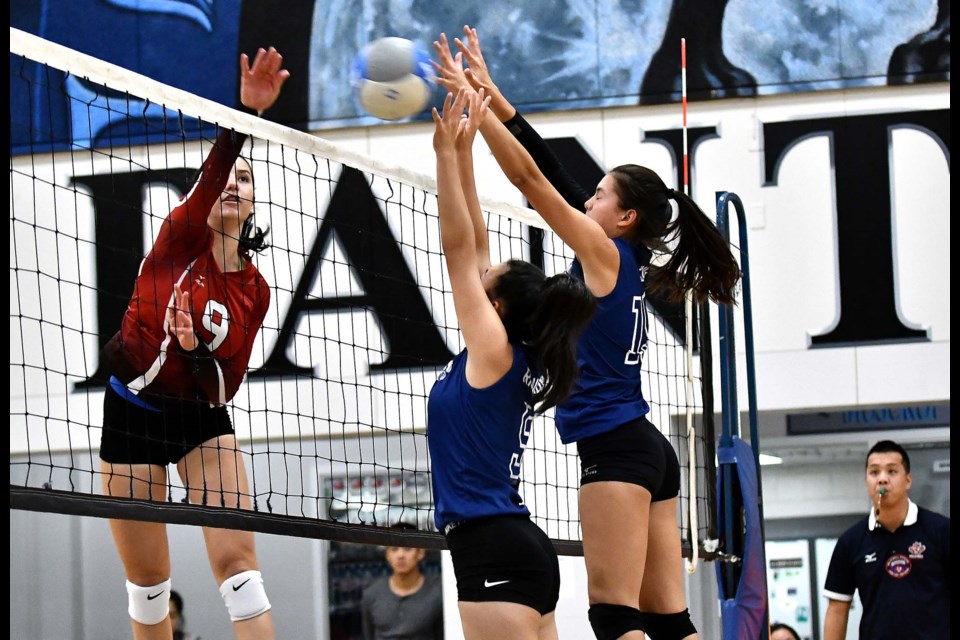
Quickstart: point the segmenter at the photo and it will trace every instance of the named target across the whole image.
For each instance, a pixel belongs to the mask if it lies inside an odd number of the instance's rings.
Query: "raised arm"
[[[196,182],[188,194],[182,197],[161,226],[151,253],[152,257],[166,259],[173,257],[194,258],[206,248],[210,233],[207,221],[212,207],[220,197],[247,136],[227,128],[220,128],[215,141],[202,165]]]
[[[438,206],[441,231],[441,242],[450,279],[456,312],[468,351],[467,378],[471,385],[481,388],[494,383],[509,369],[513,359],[505,328],[483,289],[479,268],[474,224],[467,204],[461,177],[473,183],[472,171],[467,175],[458,166],[457,135],[474,136],[486,106],[479,95],[460,89],[455,99],[451,93],[446,97],[442,116],[433,108],[435,127],[433,143],[437,159]],[[471,103],[469,118],[462,117],[468,99]]]
[[[509,103],[492,81],[480,48],[479,38],[475,29],[464,26],[467,46],[459,39],[454,40],[460,51],[452,55],[445,33],[433,44],[440,62],[434,63],[439,83],[452,91],[475,90],[491,91],[491,109],[497,118],[484,118],[480,130],[504,173],[557,234],[575,251],[584,268],[586,284],[595,295],[606,295],[615,286],[620,254],[598,223],[581,214],[588,196],[577,186],[571,187],[572,180],[541,139]],[[516,129],[517,137],[507,129],[502,120],[508,120]],[[525,145],[529,143],[541,160],[535,160]],[[470,69],[463,70],[464,58],[470,65]],[[550,177],[544,171],[545,166]]]
[[[480,131],[505,175],[517,187],[545,221],[576,254],[583,266],[586,286],[597,296],[605,296],[615,287],[619,267],[619,253],[615,245],[598,223],[569,205],[564,198],[539,169],[533,159],[516,138],[509,133],[502,122],[494,118],[485,118],[481,125]]]
[[[486,95],[491,96],[491,110],[531,155],[540,170],[571,206],[581,212],[585,211],[585,204],[592,194],[572,178],[543,139],[505,97],[493,81],[483,55],[477,30],[465,24],[464,31],[466,43],[456,37],[454,41],[460,53],[452,56],[445,34],[441,34],[440,39],[433,44],[441,64],[434,63],[439,83],[454,92],[462,86],[478,90],[483,87]],[[464,61],[470,66],[466,69],[462,68]]]
[[[209,233],[207,223],[211,208],[220,196],[248,135],[221,127],[216,139],[202,165],[197,182],[188,194],[183,197],[162,226],[153,250],[155,258],[181,254],[194,256],[205,247]],[[282,57],[272,46],[269,50],[259,49],[251,65],[246,54],[240,55],[240,86],[241,102],[244,106],[261,114],[273,105],[289,75],[289,71],[281,69]]]
[[[192,252],[196,254],[205,247],[210,233],[207,220],[214,203],[221,195],[247,135],[221,128],[215,143],[203,165],[196,185],[167,218],[154,245],[153,255]],[[195,372],[205,395],[216,404],[223,404],[234,396],[244,377],[254,339],[261,326],[269,305],[270,292],[265,283],[256,293],[258,306],[256,316],[248,321],[245,349],[222,366],[194,332],[189,291],[183,291],[176,284],[167,312],[167,324],[183,350],[194,358]],[[274,104],[283,85],[289,77],[289,72],[282,68],[282,57],[272,46],[269,50],[259,49],[251,66],[245,53],[240,56],[241,103],[260,114]]]
[[[458,136],[456,146],[460,180],[473,226],[479,270],[481,274],[490,266],[489,243],[487,232],[477,194],[474,176],[472,146],[476,131],[475,127],[465,132],[467,136]],[[436,70],[438,83],[447,88],[452,95],[458,95],[459,91],[464,91],[468,101],[476,91],[466,79],[462,64],[462,54],[452,55],[445,34],[441,33],[439,40],[433,43],[442,64],[430,60]],[[490,103],[490,98],[486,95],[485,103]]]
[[[455,143],[458,171],[461,186],[473,229],[478,273],[482,276],[491,265],[489,246],[489,239],[477,192],[474,169],[473,146],[477,131],[477,120],[468,119],[460,127]],[[490,99],[481,99],[482,90],[480,94],[470,94],[469,109],[478,111],[477,116],[483,118],[484,106]]]

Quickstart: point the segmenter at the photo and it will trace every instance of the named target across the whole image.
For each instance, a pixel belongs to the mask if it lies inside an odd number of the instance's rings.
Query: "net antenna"
[[[686,414],[686,426],[688,453],[688,476],[690,503],[694,506],[689,509],[689,533],[692,549],[690,556],[687,560],[687,571],[692,574],[697,570],[699,551],[699,526],[696,505],[697,478],[696,469],[697,460],[693,408],[688,406]],[[682,131],[683,193],[690,198],[688,147],[686,49],[686,38],[680,38],[681,54],[681,83]],[[687,291],[685,297],[685,335],[686,385],[687,395],[694,394],[693,360],[693,299],[691,291]]]
[[[10,508],[59,513],[221,527],[352,542],[443,548],[445,539],[433,529],[425,417],[428,392],[446,362],[463,347],[441,254],[434,178],[338,147],[327,140],[243,113],[15,29],[11,28],[11,325]],[[165,500],[140,501],[101,495],[98,453],[104,386],[95,382],[99,348],[117,330],[140,263],[147,247],[179,196],[187,192],[217,130],[227,128],[250,136],[243,154],[254,164],[257,226],[270,227],[270,248],[253,259],[271,287],[270,308],[254,345],[247,376],[229,407],[250,479],[253,510],[187,503],[173,472]],[[537,525],[545,530],[561,554],[582,554],[578,501],[580,475],[576,448],[561,445],[550,413],[537,419],[524,458],[520,489]],[[682,309],[650,305],[649,344],[643,363],[643,397],[652,399],[650,419],[667,433],[679,455],[690,447],[680,421],[699,409],[712,389],[684,358]],[[532,210],[483,197],[493,259],[539,256],[548,275],[567,270],[574,255]],[[692,506],[685,482],[680,494],[681,531],[696,530],[712,513],[695,491]],[[691,486],[708,487],[713,455],[691,463]],[[420,335],[425,333],[439,345],[439,354],[427,359]],[[122,270],[121,262],[133,269],[112,291],[105,282]],[[417,525],[417,531],[400,532],[390,526],[399,521]]]

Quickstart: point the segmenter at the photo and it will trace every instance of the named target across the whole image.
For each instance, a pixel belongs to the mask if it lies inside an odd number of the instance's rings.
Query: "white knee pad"
[[[221,584],[219,589],[228,611],[231,621],[235,622],[250,619],[258,616],[269,610],[271,606],[266,595],[260,570],[249,570],[237,574],[227,579]]]
[[[171,585],[171,579],[153,586],[145,587],[136,585],[126,580],[126,587],[128,594],[128,614],[134,621],[146,625],[156,625],[163,621],[169,614],[169,604]]]

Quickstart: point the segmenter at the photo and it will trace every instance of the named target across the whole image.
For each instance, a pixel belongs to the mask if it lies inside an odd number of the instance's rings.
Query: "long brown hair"
[[[646,276],[646,287],[654,294],[660,293],[668,300],[675,303],[682,302],[687,291],[691,291],[695,300],[700,302],[708,298],[720,303],[733,304],[735,300],[736,286],[741,274],[739,266],[727,242],[717,228],[693,200],[684,194],[668,188],[654,171],[638,165],[629,164],[618,166],[609,172],[615,182],[620,208],[637,210],[637,220],[626,236],[631,242],[640,243],[654,251],[666,252],[668,245],[674,245],[665,264],[651,266]],[[676,201],[679,210],[676,219],[672,216],[671,198]]]
[[[497,280],[491,292],[491,298],[503,303],[502,319],[510,344],[525,345],[534,358],[539,373],[545,375],[546,383],[541,390],[534,393],[534,403],[540,403],[537,414],[563,402],[568,397],[577,378],[576,347],[579,336],[591,318],[596,308],[596,299],[581,281],[566,273],[561,273],[548,278],[538,267],[521,260],[509,260],[507,269]]]

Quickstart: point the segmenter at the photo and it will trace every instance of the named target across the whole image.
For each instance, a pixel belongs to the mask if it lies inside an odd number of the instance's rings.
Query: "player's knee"
[[[271,606],[264,589],[262,576],[260,571],[248,570],[236,574],[224,580],[219,589],[230,616],[231,621],[235,622],[254,618],[270,610]]]
[[[635,608],[623,605],[605,604],[592,604],[588,611],[588,618],[597,640],[614,640],[631,631],[644,631],[643,622],[639,610]]]
[[[689,609],[680,612],[671,614],[661,614],[645,612],[640,613],[641,619],[647,634],[654,640],[680,640],[698,632],[690,618]]]
[[[171,584],[172,580],[168,579],[158,584],[151,586],[140,586],[126,580],[126,587],[128,594],[128,614],[135,621],[144,625],[156,625],[163,621],[169,614],[169,604]]]

